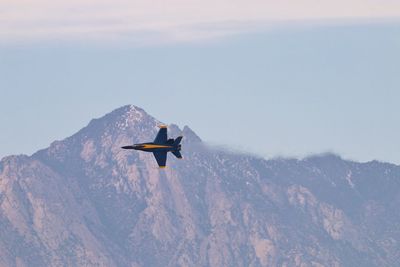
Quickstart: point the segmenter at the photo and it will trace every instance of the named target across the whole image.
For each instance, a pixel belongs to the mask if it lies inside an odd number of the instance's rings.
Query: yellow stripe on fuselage
[[[172,146],[163,145],[147,144],[145,145],[143,145],[144,150],[145,149],[158,148],[172,148]]]

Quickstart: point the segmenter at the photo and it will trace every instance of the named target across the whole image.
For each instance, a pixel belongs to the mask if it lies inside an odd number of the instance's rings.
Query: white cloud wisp
[[[131,1],[123,0],[108,1],[80,0],[61,1],[39,0],[0,0],[0,43],[20,41],[53,40],[87,40],[149,42],[173,42],[203,40],[243,32],[252,31],[279,23],[286,23],[292,21],[375,19],[400,18],[400,0],[330,0],[326,1],[314,0],[283,0],[279,1],[265,0],[252,0],[248,1],[240,0],[192,0],[188,1],[178,0],[163,1],[159,0],[135,0]]]

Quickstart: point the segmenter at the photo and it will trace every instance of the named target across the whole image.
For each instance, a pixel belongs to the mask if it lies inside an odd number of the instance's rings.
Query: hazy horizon
[[[40,5],[27,1],[24,10],[18,9],[20,2],[7,1],[0,4],[2,15],[0,29],[0,122],[3,127],[0,133],[0,157],[15,154],[30,154],[49,145],[52,141],[62,139],[75,133],[90,121],[126,104],[134,104],[163,122],[189,126],[205,141],[269,158],[278,156],[297,157],[330,152],[355,161],[378,160],[400,164],[398,137],[400,133],[399,105],[400,93],[400,10],[398,2],[386,0],[384,5],[375,1],[328,2],[321,6],[310,0],[300,1],[298,10],[287,1],[278,3],[257,1],[250,5],[240,0],[234,5],[220,0],[209,10],[209,2],[175,3],[175,9],[157,2],[150,5],[139,1],[129,2],[119,1],[112,5],[106,1],[94,7],[88,1],[72,3],[57,3],[41,0]]]

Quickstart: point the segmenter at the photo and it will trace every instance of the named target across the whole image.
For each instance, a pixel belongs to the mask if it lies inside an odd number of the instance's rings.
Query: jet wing
[[[163,152],[153,152],[153,154],[160,168],[164,168],[166,165],[167,156],[167,152],[165,151],[161,151]]]
[[[160,129],[154,141],[155,144],[163,144],[167,142],[167,127],[165,126],[160,126]]]

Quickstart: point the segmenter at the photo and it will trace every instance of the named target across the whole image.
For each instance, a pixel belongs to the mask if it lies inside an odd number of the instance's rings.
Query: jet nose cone
[[[124,147],[120,147],[123,149],[134,149],[134,146],[122,146]]]

